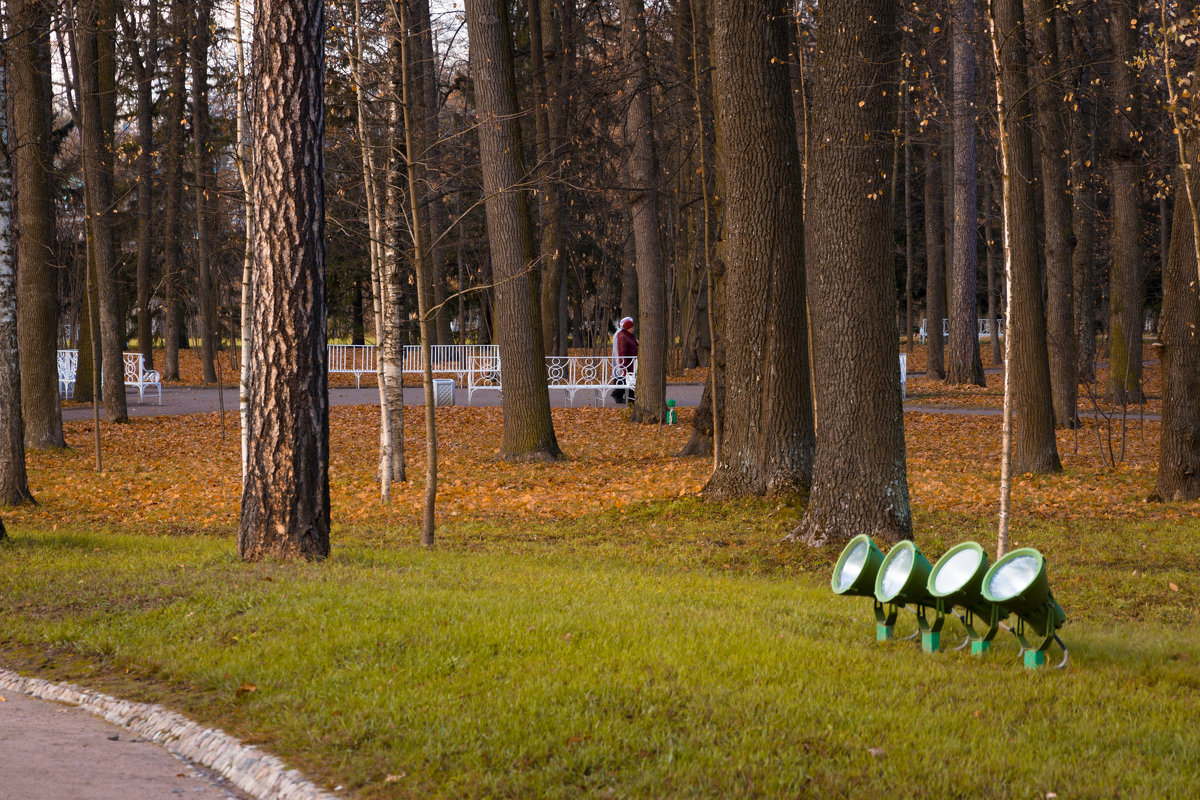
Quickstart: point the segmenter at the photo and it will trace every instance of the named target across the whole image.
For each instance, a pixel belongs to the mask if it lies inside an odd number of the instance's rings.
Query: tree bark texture
[[[891,154],[890,138],[900,44],[898,6],[885,0],[834,0],[823,5],[816,39],[806,215],[807,247],[818,425],[812,489],[808,509],[795,535],[814,545],[843,541],[860,532],[888,542],[912,537],[912,523],[907,480],[901,393],[896,345],[894,251],[886,181]],[[940,336],[940,321],[930,319],[932,336]]]
[[[1156,493],[1164,501],[1196,500],[1200,495],[1200,288],[1196,282],[1197,252],[1194,245],[1191,212],[1182,187],[1187,174],[1180,170],[1176,180],[1177,190],[1169,256],[1163,279],[1163,305],[1159,328],[1158,350],[1162,365],[1163,385],[1162,420]],[[1195,134],[1188,139],[1188,161],[1194,165],[1200,150]],[[1200,192],[1200,180],[1192,175],[1193,193]]]
[[[152,314],[150,304],[153,291],[152,280],[155,241],[153,200],[155,172],[154,143],[154,112],[153,81],[157,73],[159,6],[158,0],[151,0],[147,13],[147,28],[144,34],[143,49],[139,50],[136,24],[130,24],[129,11],[122,17],[136,79],[136,111],[138,148],[137,165],[137,206],[138,234],[136,278],[137,339],[146,369],[154,369]]]
[[[179,380],[179,365],[178,358],[181,315],[178,298],[178,288],[181,283],[182,262],[181,257],[181,228],[183,177],[185,97],[186,93],[185,72],[187,48],[188,5],[180,0],[173,0],[171,13],[172,43],[167,108],[167,125],[163,179],[165,184],[164,207],[163,258],[164,351],[162,377],[166,381]]]
[[[562,65],[559,20],[554,13],[555,0],[528,0],[530,50],[533,84],[535,132],[539,179],[538,183],[540,244],[542,329],[544,348],[547,355],[566,355],[566,336],[559,323],[563,277],[562,213],[559,187],[555,167],[558,161],[553,155],[558,149],[558,143],[552,140],[549,98],[549,80],[561,81]],[[561,87],[555,86],[555,97],[561,96]]]
[[[323,159],[324,139],[324,17],[322,0],[257,0],[255,13],[251,84],[251,125],[255,172],[253,206],[256,266],[253,273],[252,334],[255,344],[249,364],[250,395],[248,472],[243,492],[237,550],[243,559],[303,557],[316,560],[329,555],[328,412]]]
[[[197,304],[200,339],[200,359],[203,383],[215,383],[217,379],[214,362],[215,332],[215,301],[211,259],[214,250],[210,222],[210,179],[212,164],[208,141],[209,113],[208,88],[208,53],[211,41],[210,20],[212,0],[201,0],[196,4],[193,34],[190,41],[191,53],[193,128],[196,218]]]
[[[1001,316],[999,304],[1001,280],[1003,272],[1001,236],[994,209],[1000,208],[999,184],[989,172],[984,194],[987,199],[985,205],[987,256],[987,313],[992,325],[992,334],[990,338],[990,346],[993,365],[1003,365],[1003,357],[1000,338],[1001,326],[995,321]]]
[[[50,0],[13,0],[8,4],[11,40],[6,44],[13,114],[9,130],[16,179],[15,252],[19,266],[17,273],[18,317],[21,400],[26,446],[35,449],[65,447],[57,373],[58,307],[55,256],[56,241],[52,159],[50,142],[52,123],[51,70],[49,39]]]
[[[953,248],[950,263],[949,354],[946,379],[951,384],[985,385],[979,349],[977,287],[978,222],[975,89],[974,0],[951,0],[951,21],[953,37],[952,108],[954,190],[953,195]]]
[[[651,93],[650,70],[644,4],[642,0],[620,0],[622,54],[626,62],[627,74],[623,98],[626,104],[623,134],[623,143],[629,176],[627,188],[636,254],[639,306],[638,311],[638,330],[639,340],[637,390],[631,418],[634,422],[658,423],[665,413],[666,321],[664,270],[660,231],[658,193],[660,181]]]
[[[1093,70],[1082,68],[1076,70],[1073,87],[1080,106],[1071,126],[1069,171],[1072,190],[1071,225],[1075,243],[1072,252],[1072,270],[1077,369],[1077,381],[1089,383],[1095,379],[1096,321],[1096,296],[1095,257],[1097,208],[1094,184],[1096,157],[1095,108],[1086,90],[1094,75]],[[1075,64],[1087,64],[1087,57],[1078,28],[1074,28],[1072,40]]]
[[[945,378],[942,320],[946,314],[944,289],[946,250],[945,246],[943,200],[943,186],[940,164],[941,155],[935,145],[925,144],[924,215],[926,254],[926,310],[927,378],[940,380]]]
[[[404,321],[405,234],[400,221],[405,217],[401,155],[404,141],[403,120],[400,98],[403,63],[399,36],[404,34],[399,30],[399,10],[390,7],[385,20],[384,30],[388,40],[388,72],[390,85],[388,95],[389,146],[386,167],[383,219],[384,226],[382,271],[376,291],[380,310],[381,350],[391,449],[391,481],[406,481],[406,459],[403,435],[404,427],[403,379]]]
[[[1013,407],[1016,419],[1013,455],[1013,474],[1055,472],[1061,470],[1055,435],[1046,335],[1046,325],[1037,250],[1035,200],[1032,183],[1024,177],[1034,174],[1030,120],[1028,52],[1023,27],[1023,13],[1020,0],[997,0],[996,9],[997,36],[1001,44],[1001,82],[1006,114],[1004,135],[1009,146],[1010,194],[1011,301],[1012,317],[1006,321],[1006,336],[1013,336],[1012,362],[1004,367],[1013,370]]]
[[[1109,290],[1109,366],[1108,399],[1117,403],[1139,403],[1142,399],[1142,315],[1144,290],[1140,236],[1142,232],[1140,178],[1142,149],[1139,139],[1139,93],[1132,67],[1127,62],[1138,56],[1137,30],[1130,25],[1137,15],[1137,6],[1125,0],[1110,0],[1109,25],[1113,48],[1112,86],[1115,106],[1108,157],[1111,165],[1112,225],[1112,255]]]
[[[1055,422],[1059,427],[1072,427],[1076,424],[1077,384],[1073,306],[1073,285],[1068,174],[1066,156],[1067,142],[1062,114],[1063,86],[1059,79],[1058,37],[1054,6],[1047,0],[1026,0],[1027,25],[1032,35],[1032,78],[1034,82],[1042,187],[1045,247],[1048,349]]]
[[[0,506],[18,505],[32,501],[27,482],[22,414],[21,381],[18,351],[17,285],[13,241],[13,178],[10,166],[10,141],[7,117],[8,106],[6,64],[8,55],[0,52]]]
[[[503,439],[499,456],[509,460],[555,460],[561,456],[550,414],[538,287],[535,277],[532,231],[528,193],[520,187],[527,177],[522,158],[510,26],[506,4],[498,0],[468,0],[465,6],[470,42],[470,62],[475,85],[488,240],[495,283],[495,317],[503,374]]]
[[[90,252],[93,260],[97,289],[102,365],[102,392],[105,422],[128,422],[123,363],[124,327],[120,312],[120,301],[115,257],[113,183],[113,141],[115,77],[111,0],[86,0],[79,5],[80,29],[76,35],[79,64],[79,99],[82,151]]]
[[[725,188],[724,254],[726,318],[737,321],[725,330],[724,413],[719,463],[704,492],[718,498],[799,492],[811,485],[814,441],[807,334],[801,162],[796,140],[788,65],[789,17],[782,8],[757,0],[719,0],[715,5],[715,85],[722,142],[718,157]]]

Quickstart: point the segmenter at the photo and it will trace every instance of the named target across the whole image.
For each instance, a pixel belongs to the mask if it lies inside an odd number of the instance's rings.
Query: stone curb
[[[287,767],[282,761],[215,728],[206,728],[178,714],[155,705],[126,701],[70,684],[57,684],[35,678],[27,678],[0,667],[0,689],[18,692],[37,698],[74,705],[166,748],[169,752],[217,773],[242,791],[259,800],[339,800],[337,796],[324,791],[309,781],[298,771]]]

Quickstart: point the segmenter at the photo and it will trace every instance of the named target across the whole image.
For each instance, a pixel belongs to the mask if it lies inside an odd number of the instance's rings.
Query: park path
[[[156,800],[160,798],[190,798],[196,800],[239,800],[246,797],[160,747],[77,708],[31,697],[18,692],[0,690],[0,797],[11,800]]]
[[[139,404],[134,391],[129,398],[129,415],[133,417],[211,413],[219,410],[218,390],[210,387],[166,386],[163,393],[163,404],[158,406],[156,397]],[[1000,416],[1003,412],[998,408],[930,405],[908,400],[903,407],[906,412],[966,416]],[[378,391],[374,386],[367,388],[331,388],[329,393],[331,406],[354,405],[378,405]],[[667,384],[667,399],[674,399],[679,408],[699,406],[703,391],[703,384]],[[501,405],[500,393],[495,391],[479,391],[471,405],[481,407]],[[63,410],[63,421],[76,421],[92,419],[91,407],[75,406]],[[235,418],[238,412],[237,386],[224,389],[225,410]],[[421,387],[406,387],[404,392],[405,406],[420,406],[425,401]],[[551,406],[568,407],[566,392],[559,390],[550,392]],[[467,405],[467,390],[459,387],[456,391],[456,404]],[[1148,413],[1143,416],[1146,421],[1160,421],[1161,415]],[[582,393],[577,396],[577,406],[589,405]],[[1080,410],[1080,417],[1091,418],[1096,416],[1093,411]],[[617,405],[606,396],[603,407],[613,408]],[[1137,414],[1130,414],[1131,419],[1137,418]]]

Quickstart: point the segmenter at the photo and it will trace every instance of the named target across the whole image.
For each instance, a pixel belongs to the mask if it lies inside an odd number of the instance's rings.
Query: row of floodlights
[[[1050,644],[1056,641],[1064,655],[1059,667],[1067,665],[1068,651],[1057,633],[1067,619],[1050,590],[1044,557],[1035,548],[1016,549],[989,565],[987,555],[977,542],[965,542],[951,548],[933,565],[911,541],[901,541],[885,555],[866,534],[852,538],[836,563],[830,584],[837,595],[871,597],[874,602],[878,641],[895,639],[895,622],[900,608],[910,608],[916,615],[923,651],[936,653],[941,649],[940,635],[946,616],[958,608],[967,636],[959,649],[969,646],[973,656],[986,652],[1000,627],[1010,631],[1017,637],[1027,668],[1042,667]],[[1013,628],[1003,624],[1010,614],[1018,618]],[[1031,631],[1042,641],[1031,643],[1026,632]],[[988,624],[981,633],[977,628],[977,620]]]

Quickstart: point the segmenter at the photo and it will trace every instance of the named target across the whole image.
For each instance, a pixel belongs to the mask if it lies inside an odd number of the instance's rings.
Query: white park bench
[[[146,370],[144,364],[144,355],[139,352],[123,352],[124,370],[124,383],[126,387],[137,388],[139,395],[139,403],[144,402],[145,391],[152,388],[157,391],[159,405],[162,405],[162,387],[159,373],[155,370]]]
[[[575,395],[581,391],[595,393],[598,406],[603,404],[605,395],[611,391],[624,388],[632,390],[636,388],[637,368],[637,359],[632,357],[630,366],[615,371],[610,356],[552,356],[546,358],[549,389],[561,389],[567,392],[569,404],[573,406]]]
[[[123,352],[124,385],[129,388],[136,388],[139,394],[139,402],[143,402],[146,390],[153,389],[157,390],[159,404],[162,405],[162,390],[160,376],[157,371],[144,369],[144,356],[138,352]],[[78,367],[78,350],[57,350],[58,376],[61,396],[68,399],[73,397]]]
[[[561,389],[567,393],[569,403],[573,405],[576,394],[582,391],[595,394],[597,403],[602,405],[606,393],[618,389],[636,389],[637,358],[632,359],[632,365],[624,370],[625,379],[618,383],[621,374],[614,375],[611,356],[551,356],[546,358],[547,384],[549,389]],[[474,392],[482,390],[503,391],[500,360],[498,352],[494,354],[473,356],[468,378],[468,404],[472,404]]]
[[[60,388],[60,396],[70,399],[73,395],[78,365],[78,350],[70,349],[62,349],[57,351],[57,361],[58,377]]]

